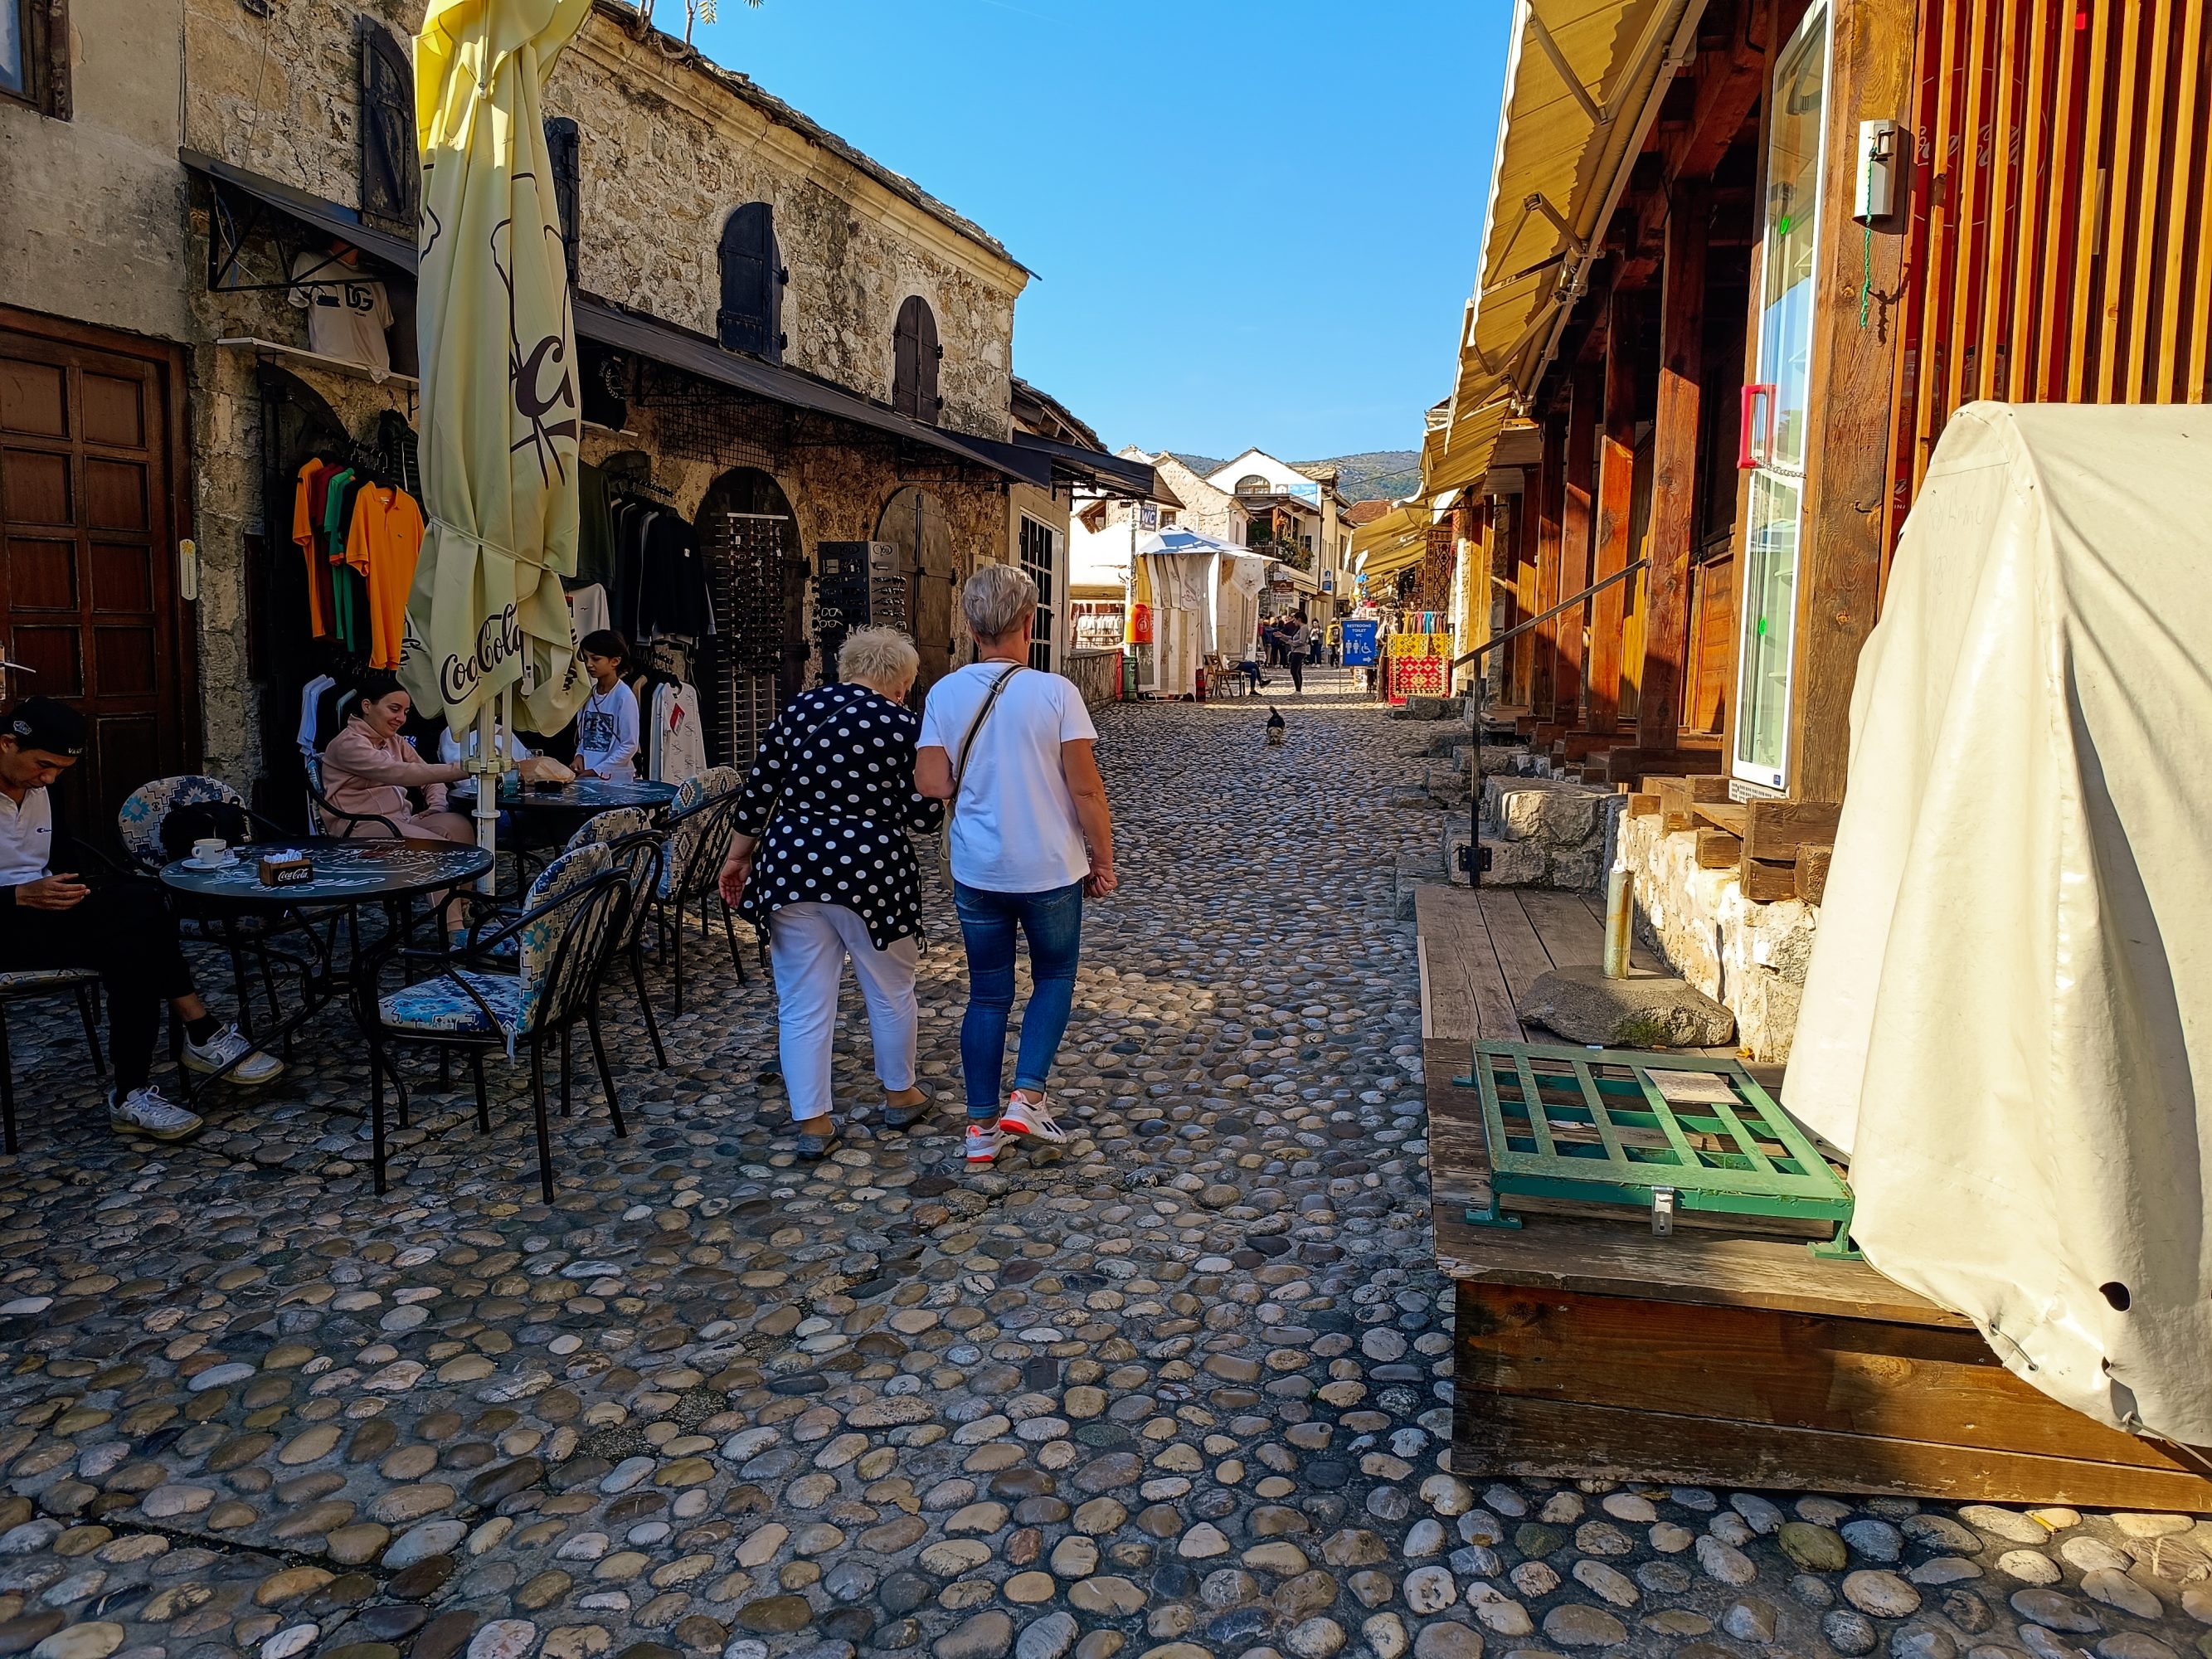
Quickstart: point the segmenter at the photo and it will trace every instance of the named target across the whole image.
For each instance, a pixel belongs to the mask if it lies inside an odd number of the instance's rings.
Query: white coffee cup
[[[192,861],[204,866],[214,866],[225,862],[228,851],[228,843],[219,836],[197,839],[192,845]]]

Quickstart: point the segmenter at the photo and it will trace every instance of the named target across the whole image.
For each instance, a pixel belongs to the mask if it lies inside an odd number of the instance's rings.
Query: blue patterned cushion
[[[571,851],[586,846],[605,845],[629,836],[641,832],[651,827],[647,814],[641,808],[625,807],[608,810],[597,814],[581,824],[568,842],[564,849]]]
[[[203,775],[189,775],[152,781],[131,793],[118,811],[118,834],[127,851],[141,863],[157,866],[168,862],[169,856],[161,840],[161,826],[170,812],[181,806],[221,803],[243,806],[243,797],[220,780]]]
[[[98,981],[99,975],[93,970],[79,969],[53,969],[0,972],[0,993],[27,994],[41,991],[61,991]]]
[[[485,1009],[449,977],[442,976],[410,986],[380,999],[380,1010],[383,1024],[394,1030],[455,1033],[472,1033],[510,1038],[524,1029],[525,989],[519,976],[456,969],[455,973],[477,992],[489,1006],[496,1022],[487,1018]]]

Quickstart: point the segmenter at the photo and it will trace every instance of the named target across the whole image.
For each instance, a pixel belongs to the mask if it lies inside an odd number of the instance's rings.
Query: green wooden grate
[[[1489,1210],[1470,1206],[1467,1219],[1480,1224],[1515,1226],[1509,1200],[1519,1197],[1633,1206],[1653,1212],[1655,1231],[1666,1232],[1675,1212],[1736,1217],[1747,1229],[1782,1223],[1792,1232],[1820,1231],[1832,1250],[1846,1246],[1854,1203],[1849,1188],[1773,1098],[1736,1061],[1702,1056],[1480,1042],[1474,1044],[1474,1074],[1461,1084],[1479,1089],[1490,1157],[1492,1195]]]

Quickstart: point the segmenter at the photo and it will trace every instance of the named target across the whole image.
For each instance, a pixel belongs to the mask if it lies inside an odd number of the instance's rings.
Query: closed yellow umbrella
[[[575,570],[580,415],[566,266],[540,100],[545,77],[590,10],[591,0],[432,0],[415,46],[424,196],[417,306],[422,385],[422,461],[428,529],[408,605],[409,639],[400,672],[418,706],[442,705],[453,731],[477,723],[486,772],[477,805],[480,840],[487,840],[494,817],[493,700],[503,692],[520,698],[531,729],[556,732],[568,723],[586,691],[560,577]]]

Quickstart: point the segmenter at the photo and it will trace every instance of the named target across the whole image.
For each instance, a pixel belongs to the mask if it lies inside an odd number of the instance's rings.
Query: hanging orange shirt
[[[326,567],[319,574],[311,496],[317,477],[327,465],[320,459],[311,459],[300,468],[295,492],[291,538],[306,562],[308,608],[313,637],[325,637],[329,631],[319,594],[328,580]]]
[[[371,668],[397,669],[404,640],[406,605],[426,528],[418,504],[402,489],[365,484],[356,499],[346,544],[345,563],[362,574],[368,585],[371,626]]]

